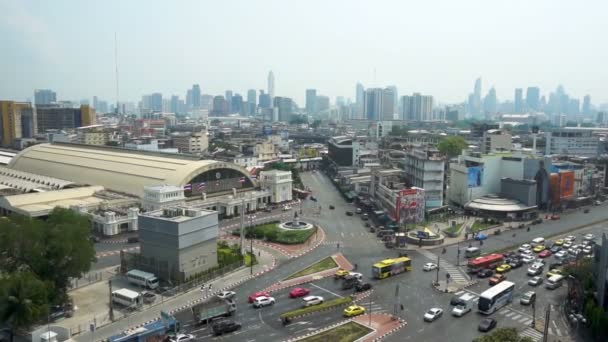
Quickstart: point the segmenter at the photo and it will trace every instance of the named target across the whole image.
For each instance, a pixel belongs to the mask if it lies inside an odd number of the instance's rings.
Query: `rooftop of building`
[[[473,200],[467,203],[465,206],[468,209],[488,211],[505,212],[514,212],[525,211],[536,208],[536,206],[528,206],[516,200],[505,198],[494,194],[490,194]]]
[[[145,216],[167,221],[176,222],[184,222],[195,219],[201,217],[213,215],[217,215],[217,212],[212,210],[207,210],[189,206],[178,206],[174,207],[166,208],[147,212],[140,215]]]

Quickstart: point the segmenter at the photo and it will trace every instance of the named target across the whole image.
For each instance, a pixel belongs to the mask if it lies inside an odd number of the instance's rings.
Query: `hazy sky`
[[[165,95],[178,94],[181,98],[193,83],[199,83],[203,93],[218,94],[230,89],[244,95],[249,88],[265,89],[268,70],[274,70],[277,95],[291,96],[302,106],[306,88],[315,88],[333,101],[338,94],[354,99],[355,85],[360,80],[366,87],[396,84],[400,94],[418,92],[434,95],[441,102],[463,101],[472,89],[476,77],[483,77],[483,95],[494,84],[500,100],[513,98],[513,88],[538,85],[544,95],[562,83],[569,94],[578,97],[591,93],[593,103],[608,102],[608,43],[607,1],[526,0],[522,1],[462,0],[430,1],[336,1],[332,0],[232,1],[116,1],[110,0],[38,1],[0,0],[0,99],[22,100],[33,95],[33,88],[52,88],[61,99],[91,98],[94,94],[114,102],[114,31],[118,34],[121,100],[138,101],[143,94],[159,91]]]

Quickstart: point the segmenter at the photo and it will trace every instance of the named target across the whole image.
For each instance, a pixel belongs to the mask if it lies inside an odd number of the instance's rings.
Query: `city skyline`
[[[137,101],[142,95],[160,92],[166,97],[173,95],[185,96],[185,90],[198,83],[203,94],[223,94],[228,89],[243,95],[250,89],[266,89],[268,71],[273,70],[276,80],[276,96],[291,97],[302,107],[305,102],[305,90],[311,88],[334,99],[339,95],[355,100],[354,85],[360,82],[367,88],[381,88],[395,84],[401,93],[419,92],[432,95],[440,103],[460,103],[465,101],[473,80],[480,76],[484,81],[483,90],[494,86],[499,100],[512,99],[514,89],[536,86],[546,95],[562,83],[572,97],[581,99],[589,93],[595,105],[608,102],[608,96],[602,89],[608,74],[601,62],[608,54],[605,48],[596,45],[608,25],[600,17],[608,5],[598,1],[579,6],[549,1],[494,5],[491,12],[482,10],[483,2],[473,1],[441,4],[448,16],[436,13],[432,4],[407,5],[391,1],[379,7],[347,2],[318,3],[325,11],[316,11],[316,2],[297,3],[287,9],[278,1],[240,2],[231,5],[188,2],[149,7],[141,11],[139,2],[121,3],[115,1],[93,4],[65,1],[47,3],[6,1],[0,3],[0,33],[6,53],[1,57],[0,74],[9,81],[0,84],[0,97],[19,100],[33,98],[34,89],[53,89],[61,99],[103,98],[111,103],[115,103],[114,52],[114,31],[118,37],[118,61],[120,72],[120,101]],[[415,16],[405,24],[399,14],[405,9],[434,14],[437,18],[426,15]],[[255,26],[255,36],[236,44],[226,44],[226,37],[243,37]],[[307,21],[313,13],[323,27],[311,27]],[[201,13],[212,13],[203,21],[195,20]],[[584,55],[573,46],[585,46]],[[312,53],[303,47],[314,44]],[[202,41],[206,44],[188,44],[193,41]],[[406,49],[398,41],[408,41]],[[234,11],[232,6],[240,6],[241,11]],[[151,24],[160,20],[167,25]],[[570,25],[561,25],[566,17]],[[417,30],[422,21],[424,30]],[[524,3],[528,10],[520,11]]]

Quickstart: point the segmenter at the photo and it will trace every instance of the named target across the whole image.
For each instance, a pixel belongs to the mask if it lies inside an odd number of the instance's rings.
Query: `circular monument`
[[[287,230],[308,230],[314,228],[313,224],[299,220],[298,216],[298,212],[294,213],[294,218],[292,221],[288,221],[277,224],[279,228]]]

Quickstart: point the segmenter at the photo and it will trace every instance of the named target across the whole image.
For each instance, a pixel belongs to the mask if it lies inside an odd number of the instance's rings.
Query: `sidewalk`
[[[197,303],[201,302],[205,299],[198,288],[196,288],[186,293],[177,295],[153,306],[148,308],[148,310],[135,312],[122,319],[112,323],[108,322],[100,323],[100,317],[90,313],[86,314],[77,311],[75,317],[58,322],[57,326],[61,326],[72,330],[74,333],[83,332],[72,337],[75,341],[97,341],[104,340],[125,330],[146,324],[159,318],[161,311],[166,311],[172,313],[182,310]],[[262,250],[256,250],[262,254],[258,258],[258,264],[254,265],[252,275],[249,267],[241,268],[211,282],[214,293],[208,295],[209,297],[218,292],[232,288],[260,275],[270,271],[276,266],[276,260],[272,254]],[[90,323],[97,322],[98,329],[93,334],[88,330]],[[75,325],[79,327],[79,330],[73,331]]]

